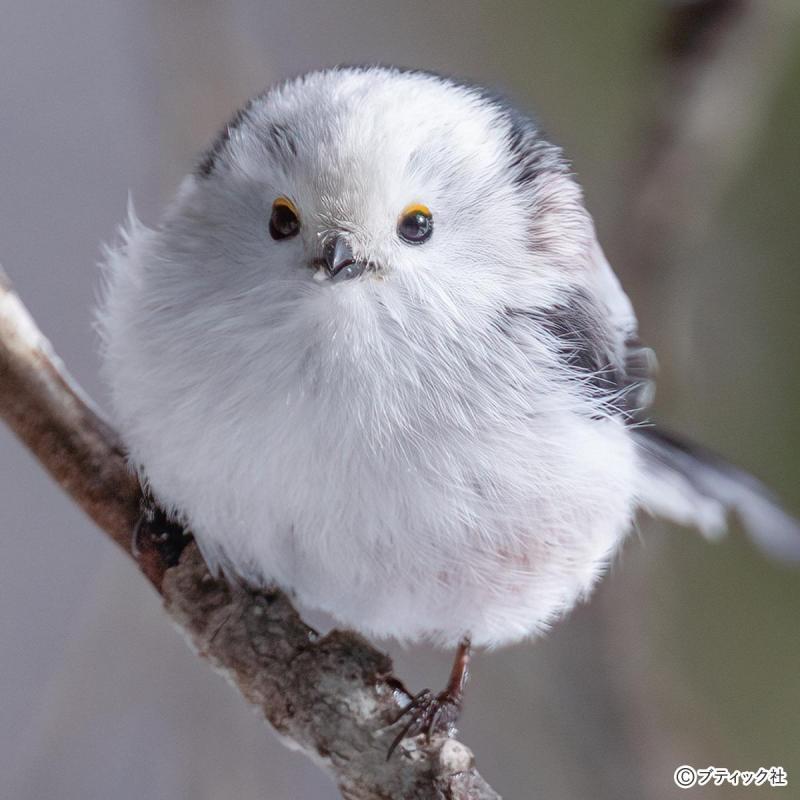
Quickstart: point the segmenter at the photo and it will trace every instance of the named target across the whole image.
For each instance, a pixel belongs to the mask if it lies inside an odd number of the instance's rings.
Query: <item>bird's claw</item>
[[[450,691],[446,690],[435,696],[430,690],[426,689],[414,696],[409,704],[403,708],[391,723],[392,726],[408,716],[408,720],[393,741],[388,750],[386,757],[388,761],[397,747],[404,739],[424,735],[428,744],[434,734],[440,734],[451,735],[461,710],[461,705],[458,699],[453,696]]]

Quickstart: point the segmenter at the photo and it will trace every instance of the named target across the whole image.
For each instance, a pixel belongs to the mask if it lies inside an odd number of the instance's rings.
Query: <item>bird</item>
[[[140,222],[131,208],[119,242],[107,249],[98,319],[113,414],[131,461],[156,502],[191,529],[210,569],[256,586],[278,585],[306,608],[319,609],[368,637],[457,648],[452,674],[442,693],[420,692],[403,708],[392,750],[405,738],[452,731],[461,710],[471,648],[493,648],[540,636],[590,593],[643,512],[718,536],[735,514],[757,545],[773,557],[800,561],[800,525],[762,483],[709,451],[660,428],[649,416],[656,368],[653,352],[638,339],[636,313],[602,250],[579,184],[563,151],[504,96],[461,80],[420,70],[374,65],[322,69],[281,83],[249,101],[223,128],[152,228]]]

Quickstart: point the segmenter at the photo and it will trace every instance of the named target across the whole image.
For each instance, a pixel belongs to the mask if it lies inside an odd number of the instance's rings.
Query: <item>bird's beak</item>
[[[326,271],[332,281],[342,281],[361,276],[368,265],[364,262],[355,260],[351,246],[345,237],[341,235],[332,236],[325,244],[323,255]]]

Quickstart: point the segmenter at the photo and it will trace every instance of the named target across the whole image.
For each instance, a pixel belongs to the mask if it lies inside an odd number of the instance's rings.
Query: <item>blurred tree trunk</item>
[[[691,245],[705,234],[727,190],[764,127],[768,109],[796,36],[800,5],[789,0],[665,0],[661,30],[652,45],[654,77],[641,154],[632,162],[627,199],[610,243],[613,261],[626,276],[628,289],[635,298],[646,341],[656,346],[662,368],[662,385],[668,389],[670,369],[688,372],[693,353],[675,348],[686,344],[692,305],[686,302],[685,277],[691,269]],[[590,613],[597,641],[597,663],[605,664],[630,752],[626,753],[627,765],[637,765],[642,789],[635,796],[655,800],[674,797],[673,770],[685,761],[686,753],[703,752],[697,744],[714,737],[700,715],[689,725],[674,724],[670,716],[671,694],[680,692],[673,670],[656,660],[659,648],[647,626],[648,606],[663,540],[649,535],[646,552],[636,540],[628,542],[622,567],[604,589]],[[723,797],[726,790],[707,787],[702,791]],[[678,536],[665,523],[647,524]]]

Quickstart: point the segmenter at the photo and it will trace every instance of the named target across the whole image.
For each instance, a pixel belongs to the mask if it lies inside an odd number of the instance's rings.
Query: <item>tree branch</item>
[[[457,740],[439,736],[426,745],[402,747],[389,762],[385,756],[395,733],[387,727],[410,697],[401,682],[393,676],[391,660],[353,632],[334,631],[322,638],[304,622],[283,593],[230,585],[210,575],[192,539],[160,513],[153,513],[128,465],[118,437],[71,378],[0,270],[0,415],[62,487],[138,565],[164,599],[165,608],[195,650],[234,683],[246,699],[263,713],[274,729],[332,775],[347,800],[375,800],[388,798],[493,800],[499,797],[477,772],[471,752]]]

